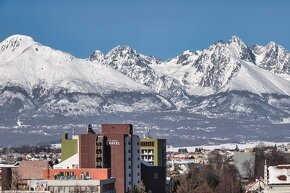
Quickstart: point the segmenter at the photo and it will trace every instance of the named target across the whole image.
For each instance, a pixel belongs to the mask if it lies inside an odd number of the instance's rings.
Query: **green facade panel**
[[[64,134],[62,138],[61,141],[61,157],[62,161],[63,161],[69,158],[77,153],[78,147],[77,148],[78,142],[77,144],[77,139],[68,139],[64,137],[65,136]]]
[[[141,153],[141,157],[142,155],[142,150],[152,151],[152,150],[154,151],[152,155],[150,152],[150,155],[148,154],[150,156],[153,155],[153,165],[156,166],[166,166],[166,140],[164,139],[145,138],[142,138],[140,139],[141,143],[141,147],[140,145]]]

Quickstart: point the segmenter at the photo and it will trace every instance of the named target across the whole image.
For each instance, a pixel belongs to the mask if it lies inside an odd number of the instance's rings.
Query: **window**
[[[51,192],[53,192],[53,187],[48,187],[48,190]]]
[[[158,173],[154,173],[154,179],[158,179]]]
[[[59,192],[59,188],[58,187],[54,187],[54,193],[58,193]]]
[[[131,158],[129,156],[128,161],[131,161]]]
[[[131,153],[131,150],[129,148],[128,153]]]

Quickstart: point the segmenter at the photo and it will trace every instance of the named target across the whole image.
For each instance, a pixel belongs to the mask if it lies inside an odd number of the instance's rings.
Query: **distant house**
[[[265,163],[264,179],[265,177],[265,193],[289,193],[290,191],[290,165],[283,165],[271,166],[267,166]]]
[[[265,184],[263,179],[257,179],[257,180],[253,182],[248,184],[246,187],[246,192],[244,193],[264,193],[265,188]]]

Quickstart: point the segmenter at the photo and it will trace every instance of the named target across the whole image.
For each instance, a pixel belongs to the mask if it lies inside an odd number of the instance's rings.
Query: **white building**
[[[30,191],[48,191],[56,193],[65,193],[73,192],[94,193],[116,193],[115,186],[114,186],[116,179],[114,178],[109,178],[111,179],[99,180],[30,180],[29,179],[28,184]]]
[[[265,193],[290,193],[290,165],[283,165],[271,166],[267,166],[265,163],[264,179],[265,177]]]

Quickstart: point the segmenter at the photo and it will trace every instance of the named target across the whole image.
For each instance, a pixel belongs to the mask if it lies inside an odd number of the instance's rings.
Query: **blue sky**
[[[47,1],[41,0],[0,0],[0,41],[13,34],[22,34],[31,36],[37,41],[45,45],[68,52],[78,57],[87,58],[94,50],[99,49],[105,53],[117,45],[127,45],[146,55],[153,55],[162,59],[168,59],[177,55],[188,49],[193,51],[206,48],[211,44],[219,40],[227,41],[233,35],[237,35],[249,45],[258,44],[265,44],[272,40],[282,45],[289,50],[290,46],[290,0],[242,0],[238,1],[232,0],[202,0],[198,1],[190,0],[168,0],[164,1],[150,0],[103,0],[75,0],[51,0]]]

